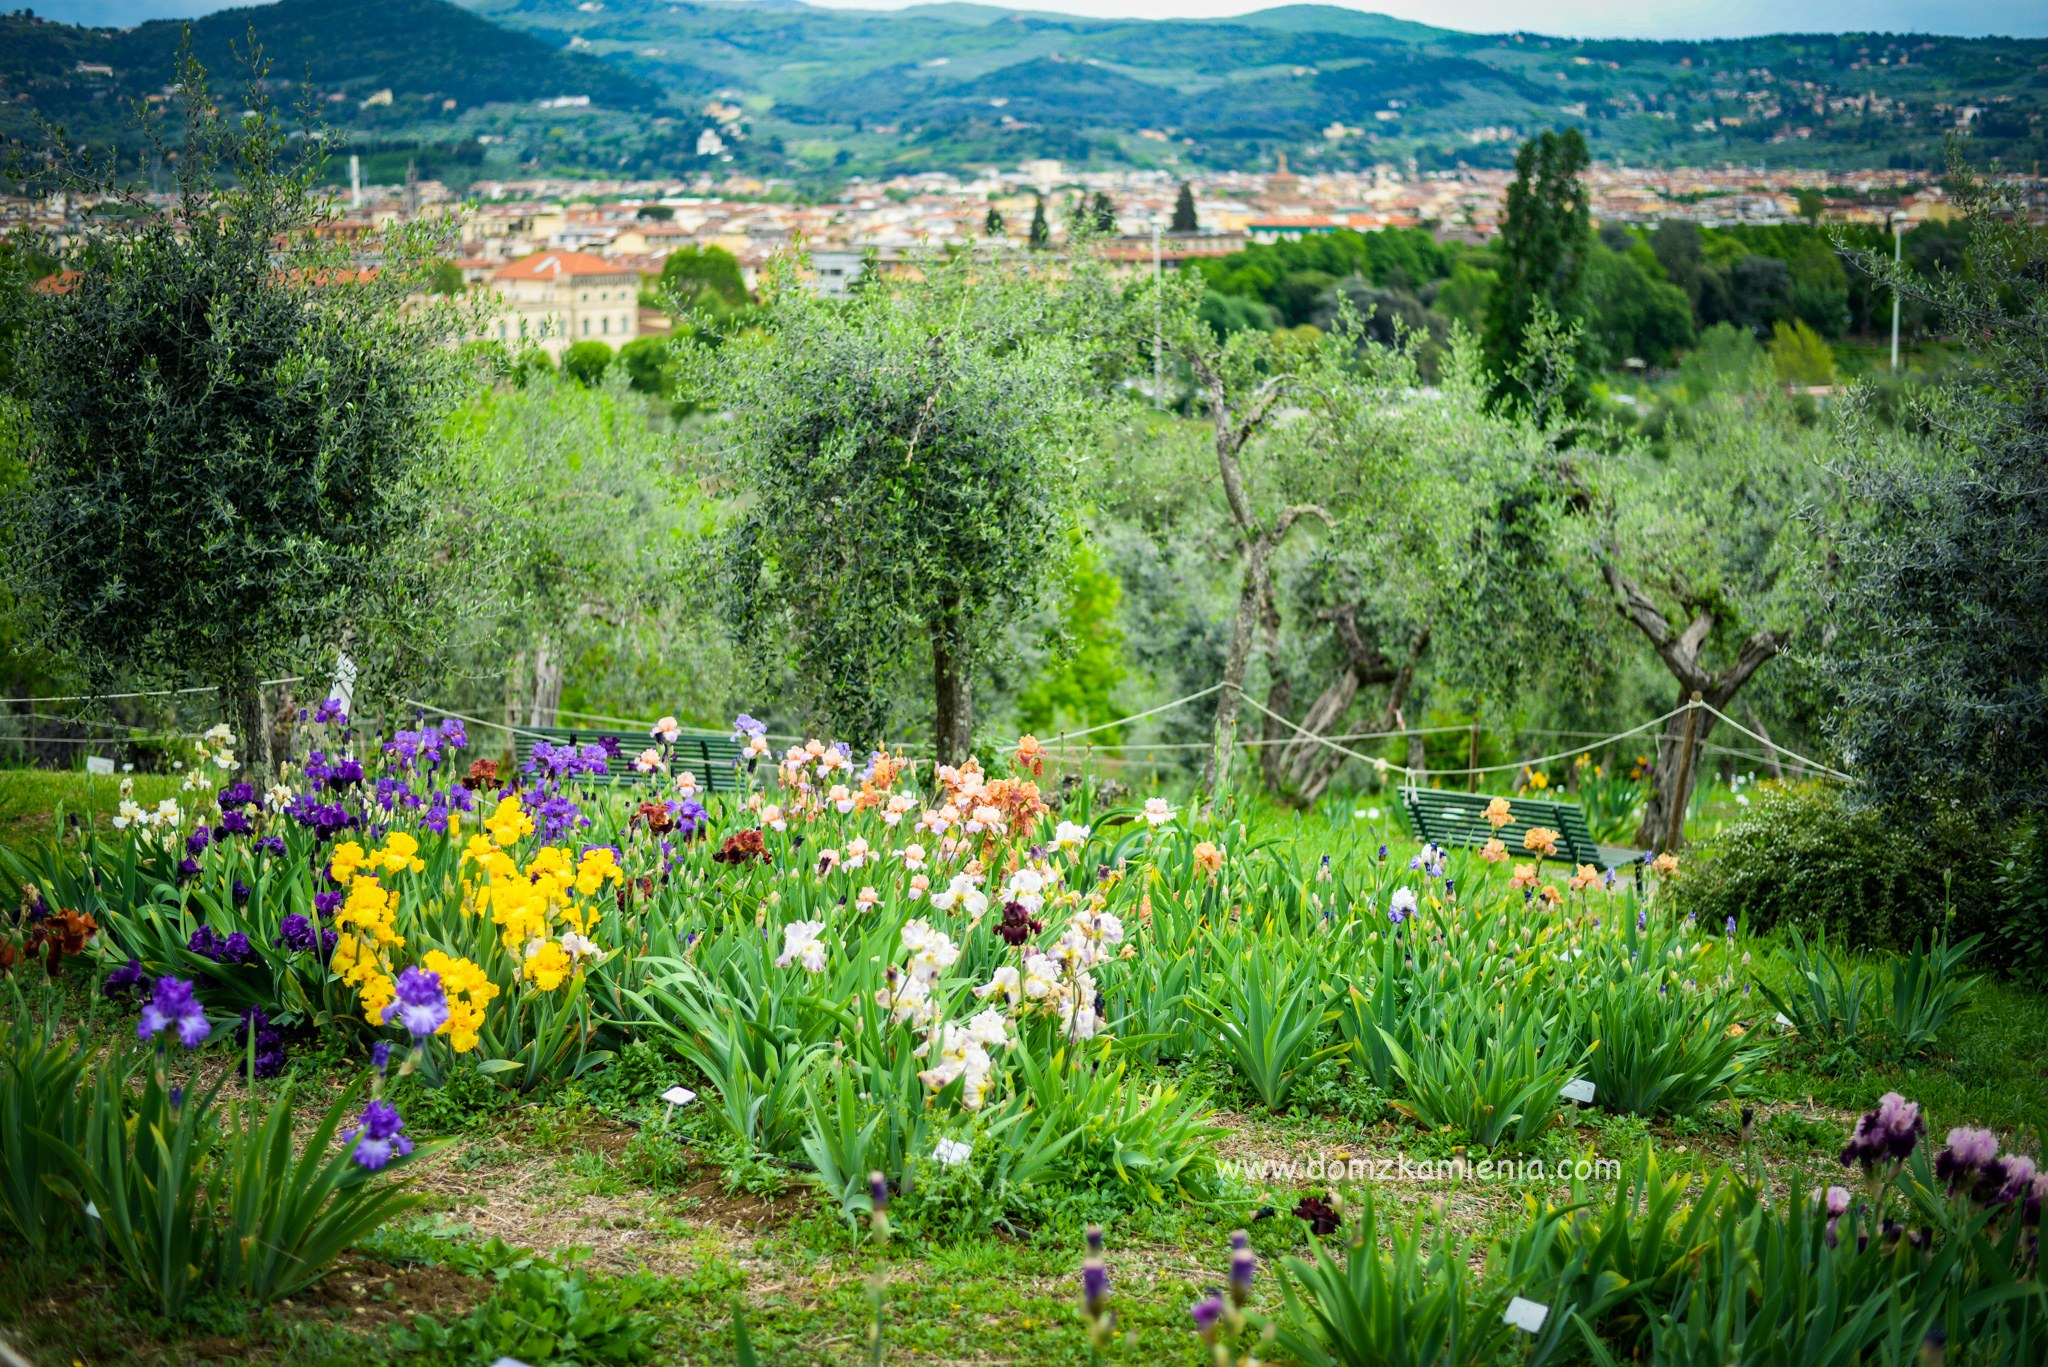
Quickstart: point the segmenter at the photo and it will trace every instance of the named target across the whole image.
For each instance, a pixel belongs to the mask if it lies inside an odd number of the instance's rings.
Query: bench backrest
[[[650,777],[633,768],[633,758],[654,743],[648,735],[606,728],[528,727],[514,732],[515,752],[522,769],[540,740],[556,745],[580,746],[610,738],[617,741],[621,754],[608,762],[608,777],[615,782],[640,782]],[[739,786],[735,767],[741,756],[739,743],[727,735],[701,735],[685,733],[671,748],[670,769],[673,775],[688,769],[704,791],[735,791]]]
[[[1557,858],[1600,866],[1601,854],[1582,810],[1576,804],[1521,798],[1508,798],[1511,820],[1496,831],[1484,814],[1494,795],[1408,787],[1401,789],[1403,805],[1419,838],[1441,846],[1479,846],[1498,836],[1514,858],[1529,859],[1534,853],[1523,848],[1523,839],[1529,829],[1540,826],[1558,831]]]

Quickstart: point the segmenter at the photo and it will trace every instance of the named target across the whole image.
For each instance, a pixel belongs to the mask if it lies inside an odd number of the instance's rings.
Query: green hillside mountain
[[[1711,42],[1577,41],[1530,34],[1473,35],[1320,4],[1289,5],[1221,22],[1104,20],[956,2],[892,11],[826,10],[790,0],[463,0],[290,0],[194,20],[193,41],[224,91],[233,89],[234,51],[254,28],[281,104],[310,88],[326,119],[386,177],[424,156],[428,173],[453,178],[543,170],[643,175],[743,169],[810,182],[852,174],[968,168],[1050,156],[1077,165],[1155,165],[1175,170],[1272,168],[1281,154],[1303,172],[1409,161],[1421,169],[1504,165],[1522,139],[1549,126],[1580,125],[1601,157],[1635,162],[1937,168],[1946,136],[1967,128],[1978,160],[2032,168],[2048,149],[2048,41],[1871,35],[1782,36]],[[154,22],[126,32],[65,27],[18,15],[0,18],[0,134],[22,138],[40,115],[95,146],[122,141],[132,102],[164,91],[181,26]],[[589,97],[588,108],[543,104],[562,97]]]
[[[224,98],[239,95],[252,36],[268,64],[271,99],[288,108],[309,94],[325,121],[377,143],[385,136],[443,127],[452,136],[466,116],[491,106],[533,107],[539,100],[586,97],[598,108],[642,114],[655,112],[666,98],[661,87],[557,42],[501,26],[442,0],[290,0],[281,4],[223,10],[189,22],[193,46]],[[19,14],[0,16],[0,132],[12,138],[34,138],[36,116],[63,127],[78,142],[140,146],[132,126],[136,102],[164,99],[186,21],[155,21],[126,30],[71,27]]]
[[[1504,163],[1521,137],[1557,124],[1583,125],[1599,154],[1642,161],[1935,167],[1948,133],[1967,126],[1980,156],[2028,166],[2043,154],[2048,96],[2048,41],[1869,35],[1782,36],[1711,42],[1578,41],[1530,34],[1472,35],[1324,5],[1291,5],[1223,21],[1123,21],[941,3],[892,12],[813,9],[799,4],[662,0],[463,0],[501,24],[570,42],[671,88],[743,98],[758,128],[784,145],[797,163],[929,167],[1046,153],[1080,160],[1227,167],[1270,165],[1281,150],[1303,170],[1413,157],[1425,168]]]

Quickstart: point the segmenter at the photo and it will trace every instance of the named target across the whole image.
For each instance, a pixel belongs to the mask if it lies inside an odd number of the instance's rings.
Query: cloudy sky
[[[1346,6],[1442,26],[1482,32],[1521,30],[1572,36],[1707,38],[1798,31],[1877,31],[2048,37],[2048,0],[1554,0],[1535,6],[1523,0],[1378,0]],[[1220,18],[1268,7],[1274,0],[1038,0],[1013,6],[1107,17]],[[33,7],[45,17],[76,23],[129,25],[147,18],[190,16],[225,7],[226,0],[42,0]],[[814,0],[844,8],[898,8],[915,0]]]

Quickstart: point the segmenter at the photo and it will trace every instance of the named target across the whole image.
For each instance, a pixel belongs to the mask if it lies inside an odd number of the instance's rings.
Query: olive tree
[[[1930,436],[1922,449],[1886,428],[1864,401],[1852,405],[1841,465],[1855,499],[1842,519],[1843,631],[1829,663],[1842,694],[1839,741],[1869,800],[1895,805],[1937,795],[2001,817],[2040,809],[2048,800],[2048,468],[2048,239],[2020,186],[1978,181],[1957,150],[1951,156],[1951,176],[1970,226],[1970,270],[1928,277],[1894,268],[1888,255],[1859,254],[1858,263],[1911,305],[1932,309],[1975,348],[1979,363],[1965,377],[1930,393],[1914,417]]]
[[[188,51],[178,75],[184,139],[176,154],[177,193],[167,206],[98,186],[100,203],[119,207],[55,248],[60,272],[25,292],[12,385],[25,417],[26,484],[14,510],[8,572],[39,642],[66,650],[92,680],[139,676],[220,687],[257,759],[269,729],[260,724],[256,683],[268,673],[331,657],[337,639],[413,631],[434,579],[411,555],[423,512],[414,481],[438,448],[437,417],[453,374],[439,342],[453,321],[445,306],[406,306],[423,289],[435,255],[422,232],[389,233],[377,266],[349,261],[314,233],[331,210],[314,192],[320,138],[287,136],[252,78],[243,114],[215,95]]]
[[[1097,386],[1091,315],[1110,302],[1085,261],[1053,282],[1027,270],[962,255],[840,300],[813,293],[797,260],[779,262],[762,282],[762,327],[717,348],[678,348],[681,392],[716,399],[723,410],[711,428],[720,468],[743,505],[725,546],[721,610],[737,642],[758,661],[791,665],[802,700],[851,742],[872,744],[888,734],[893,686],[920,663],[929,671],[933,742],[940,760],[958,762],[973,743],[973,677],[981,656],[1011,614],[1028,604],[1060,557],[1072,472],[1091,431],[1089,395]]]
[[[1686,707],[1693,695],[1723,713],[1758,670],[1783,653],[1818,605],[1806,574],[1815,511],[1832,497],[1824,434],[1800,424],[1784,400],[1767,393],[1747,398],[1725,397],[1700,406],[1661,456],[1628,442],[1596,468],[1598,516],[1591,520],[1589,554],[1612,610],[1655,654],[1675,685],[1673,707]],[[1659,735],[1654,785],[1637,834],[1637,844],[1662,849],[1672,813],[1689,802],[1691,779],[1680,762],[1688,717],[1674,714]],[[1718,720],[1703,709],[1692,718],[1694,744],[1702,745]]]

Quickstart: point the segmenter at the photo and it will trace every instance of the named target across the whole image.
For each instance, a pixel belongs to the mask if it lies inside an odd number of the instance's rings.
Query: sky
[[[1700,39],[1784,32],[1891,31],[1978,36],[1992,33],[2020,37],[2048,37],[2048,0],[1552,0],[1537,6],[1522,0],[1379,0],[1345,6],[1446,27],[1481,32],[1521,30],[1555,35]],[[1272,6],[1273,0],[1037,0],[1013,6],[1103,17],[1162,18],[1222,18]],[[225,7],[228,0],[42,0],[33,7],[44,17],[75,23],[131,25],[144,19],[191,16]],[[838,8],[898,8],[917,0],[811,0]]]

